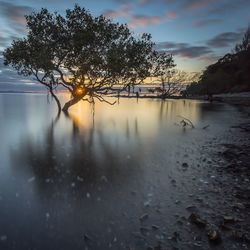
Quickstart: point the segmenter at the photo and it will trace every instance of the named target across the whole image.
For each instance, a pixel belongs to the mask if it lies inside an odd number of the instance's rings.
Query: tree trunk
[[[68,113],[68,109],[73,105],[79,102],[82,98],[83,97],[74,97],[74,98],[67,102],[65,104],[62,110],[63,112]]]
[[[55,100],[57,104],[58,110],[58,115],[60,115],[61,110],[61,106],[60,102],[58,98],[54,93],[52,88],[50,88],[50,92],[52,96]]]

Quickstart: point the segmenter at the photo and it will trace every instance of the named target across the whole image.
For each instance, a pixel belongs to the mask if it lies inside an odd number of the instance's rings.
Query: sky
[[[222,56],[227,53],[232,51],[236,43],[240,42],[246,29],[250,22],[250,0],[77,0],[73,1],[65,0],[0,0],[0,52],[10,45],[13,39],[24,37],[26,33],[25,19],[23,15],[40,10],[43,6],[53,12],[56,11],[61,14],[64,14],[66,9],[73,8],[75,3],[87,9],[95,16],[102,14],[116,22],[127,23],[129,27],[135,34],[150,33],[155,44],[155,48],[160,51],[166,51],[173,54],[178,69],[190,72],[199,72],[203,70],[210,64],[215,62]],[[17,74],[12,68],[4,66],[2,55],[0,55],[0,90],[32,90],[37,88],[37,84],[34,84],[34,80],[25,78]]]

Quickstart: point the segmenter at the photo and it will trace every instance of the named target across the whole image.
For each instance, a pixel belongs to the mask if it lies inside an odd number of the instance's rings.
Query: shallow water
[[[105,103],[96,103],[94,108],[87,103],[76,104],[70,111],[69,118],[63,114],[56,120],[56,105],[52,102],[48,104],[46,95],[36,94],[0,94],[0,232],[2,249],[131,249],[145,249],[149,245],[157,245],[159,240],[168,247],[168,239],[179,226],[176,222],[176,213],[185,215],[185,207],[189,205],[189,194],[196,192],[197,187],[194,183],[196,178],[202,178],[207,172],[206,168],[201,168],[199,164],[203,156],[200,149],[206,142],[215,138],[241,118],[239,113],[234,107],[224,104],[215,104],[191,100],[171,100],[167,101],[139,99],[120,99],[119,104],[112,106]],[[184,129],[177,124],[181,121],[180,115],[191,120],[196,128]],[[189,165],[188,171],[183,168],[183,162]],[[158,225],[160,232],[157,228],[152,229],[152,225]],[[61,101],[65,100],[66,96],[61,96]],[[182,237],[186,238],[184,229]],[[208,125],[208,129],[201,129]]]

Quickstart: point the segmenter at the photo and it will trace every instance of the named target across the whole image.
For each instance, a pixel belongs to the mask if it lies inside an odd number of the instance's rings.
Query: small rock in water
[[[210,230],[208,233],[208,237],[211,242],[215,243],[219,243],[221,240],[221,238],[219,232],[216,230]]]
[[[236,220],[231,216],[223,216],[224,222],[227,223],[233,222]]]
[[[87,242],[91,241],[91,238],[88,234],[84,234],[84,240]]]
[[[78,176],[77,175],[77,180],[81,182],[85,181],[84,180],[82,177]]]
[[[102,177],[101,175],[101,181],[103,181],[107,183],[108,183],[108,181],[107,177],[103,175]]]
[[[245,205],[241,203],[237,203],[233,206],[236,208],[241,209],[245,209]]]
[[[198,208],[194,205],[189,205],[191,206],[186,207],[186,211],[187,210],[190,212],[197,212],[198,210]]]
[[[147,219],[148,218],[148,214],[147,213],[143,214],[140,218],[139,217],[140,221],[143,221]]]
[[[7,236],[5,235],[1,235],[0,237],[1,241],[6,241],[7,240]]]
[[[190,222],[195,224],[200,227],[206,227],[207,222],[204,220],[200,218],[200,216],[194,213],[192,213],[189,217]]]
[[[151,200],[148,200],[143,203],[145,207],[149,207],[151,202]]]
[[[35,176],[34,176],[28,179],[29,184],[30,183],[34,181],[35,181]]]
[[[149,233],[150,229],[146,227],[141,227],[140,230],[141,234],[145,236]]]
[[[185,161],[182,165],[183,168],[187,168],[188,166],[188,165]]]
[[[152,229],[154,230],[158,230],[159,228],[159,226],[157,225],[152,225]]]
[[[232,238],[238,241],[246,242],[250,242],[250,239],[249,235],[245,234],[247,233],[237,231],[233,231],[231,235],[231,239]]]

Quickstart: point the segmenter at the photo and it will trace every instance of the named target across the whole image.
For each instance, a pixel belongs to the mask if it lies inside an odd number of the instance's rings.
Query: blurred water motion
[[[200,149],[204,142],[222,131],[232,123],[232,114],[236,118],[239,113],[231,106],[188,100],[171,100],[167,101],[139,99],[120,99],[120,103],[113,106],[103,103],[97,103],[94,107],[85,102],[74,105],[67,116],[56,117],[56,106],[53,102],[47,103],[46,95],[24,94],[0,94],[0,219],[0,235],[5,236],[2,249],[83,249],[89,247],[96,249],[125,249],[131,245],[140,249],[145,242],[131,236],[131,232],[138,230],[139,219],[142,214],[149,213],[153,224],[161,225],[167,220],[166,227],[175,221],[174,214],[183,207],[176,205],[175,200],[185,200],[188,193],[192,193],[195,188],[190,180],[202,170],[192,169],[183,175],[178,169],[183,159],[191,165],[200,157]],[[178,127],[179,116],[184,116],[194,123],[195,129]],[[208,124],[213,128],[208,132],[201,129]],[[172,180],[183,184],[177,188],[172,185]],[[67,100],[62,95],[61,100]],[[186,155],[192,156],[186,160]],[[161,209],[161,215],[156,211]],[[156,239],[152,236],[152,243]]]

